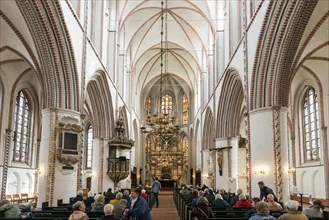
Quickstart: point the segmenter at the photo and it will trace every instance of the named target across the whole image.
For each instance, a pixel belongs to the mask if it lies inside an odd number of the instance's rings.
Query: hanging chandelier
[[[141,130],[144,134],[152,136],[155,141],[160,145],[162,150],[167,149],[170,141],[172,145],[173,144],[178,144],[178,137],[180,130],[180,126],[175,125],[175,117],[173,111],[169,111],[166,107],[162,108],[164,100],[164,86],[166,90],[165,78],[167,73],[168,65],[168,54],[167,23],[168,19],[167,6],[167,0],[161,2],[161,29],[160,36],[161,34],[160,53],[160,94],[158,112],[152,115],[149,112],[146,118],[146,125],[141,125]]]
[[[166,87],[167,83],[166,81],[168,73],[168,56],[169,52],[168,45],[168,27],[167,23],[168,19],[168,13],[167,0],[161,0],[161,29],[160,36],[161,34],[160,53],[160,79],[159,81],[160,87],[158,104],[156,113],[151,114],[150,108],[147,114],[145,124],[141,126],[141,130],[146,136],[145,156],[146,174],[154,178],[157,177],[162,180],[171,180],[176,181],[180,179],[183,175],[186,162],[184,158],[184,153],[179,144],[180,142],[180,126],[175,123],[175,117],[170,105],[168,105],[171,101],[168,97],[167,92],[168,92]]]

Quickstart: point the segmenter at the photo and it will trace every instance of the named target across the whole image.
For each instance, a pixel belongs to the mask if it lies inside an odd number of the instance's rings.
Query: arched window
[[[188,99],[185,93],[182,98],[182,111],[183,109],[182,115],[183,119],[182,117],[183,124],[188,124],[189,114],[188,109],[189,111],[189,104]]]
[[[149,96],[146,100],[145,105],[145,109],[147,114],[151,114],[151,99]]]
[[[13,147],[13,160],[19,162],[24,162],[30,165],[31,161],[31,157],[30,153],[31,149],[31,137],[30,139],[31,131],[31,115],[32,117],[31,109],[31,105],[29,100],[26,94],[21,90],[16,97],[16,101],[14,115],[14,123],[13,128],[14,132]]]
[[[303,100],[303,126],[302,125],[303,131],[304,153],[304,161],[316,160],[321,157],[320,148],[320,140],[319,117],[319,111],[318,98],[314,88],[309,88],[305,93]]]
[[[89,125],[87,131],[87,144],[86,151],[85,164],[85,168],[87,169],[91,169],[92,167],[92,151],[93,135],[93,130],[91,125]]]
[[[162,100],[161,105],[162,113],[165,114],[169,114],[169,116],[172,112],[173,108],[172,109],[173,104],[173,100],[171,96],[167,94],[163,96],[162,95]]]

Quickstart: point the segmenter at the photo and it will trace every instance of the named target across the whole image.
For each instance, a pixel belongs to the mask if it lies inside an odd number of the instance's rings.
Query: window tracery
[[[162,96],[162,100],[161,105],[162,113],[164,114],[168,114],[170,115],[172,113],[173,109],[173,99],[170,95],[166,94],[167,95]]]
[[[188,99],[186,94],[184,94],[182,98],[182,107],[183,111],[182,113],[183,121],[182,119],[183,123],[184,124],[188,124],[189,112],[188,113],[189,108],[189,104]]]
[[[319,111],[318,98],[314,88],[309,88],[304,95],[302,106],[302,119],[303,127],[302,125],[303,131],[304,153],[304,161],[318,160],[321,156],[320,149],[320,136],[319,115]]]
[[[32,114],[30,101],[26,94],[22,90],[17,93],[16,100],[14,115],[14,125],[13,129],[14,133],[13,148],[13,161],[21,162],[30,163],[30,152],[31,142],[30,138],[31,132],[31,120]]]
[[[87,133],[87,140],[86,157],[85,159],[86,169],[91,169],[92,167],[92,152],[93,136],[93,130],[91,124],[88,126]]]

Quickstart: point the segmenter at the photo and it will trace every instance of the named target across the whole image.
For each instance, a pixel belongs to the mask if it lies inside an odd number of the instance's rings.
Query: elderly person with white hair
[[[212,201],[211,206],[212,208],[221,209],[226,210],[224,209],[229,209],[232,207],[223,199],[221,194],[216,194],[215,196],[215,200]]]
[[[252,204],[251,203],[244,194],[240,194],[239,196],[239,200],[237,201],[233,207],[234,208],[248,209],[252,208]]]
[[[91,206],[91,204],[95,201],[93,192],[91,191],[89,191],[88,194],[88,196],[84,202],[86,206]]]
[[[73,198],[70,203],[73,204],[74,204],[78,201],[83,201],[83,192],[84,191],[81,190],[77,191],[77,193],[76,197]]]
[[[275,202],[275,198],[273,194],[268,194],[266,198],[267,199],[267,203],[269,207],[269,210],[270,212],[275,211],[280,211],[282,210],[282,206],[279,203]]]
[[[69,220],[89,220],[89,218],[85,212],[85,207],[86,209],[84,202],[82,201],[78,201],[72,205],[73,211],[74,212],[70,215]]]
[[[261,220],[265,219],[270,220],[275,220],[276,218],[270,215],[269,214],[269,207],[267,203],[262,201],[259,201],[255,206],[257,213],[255,213],[248,219],[251,220]]]
[[[115,220],[119,220],[121,219],[117,217],[113,214],[114,206],[112,204],[108,204],[104,206],[104,213],[105,215],[100,219]]]
[[[284,203],[284,204],[287,208],[288,209],[288,213],[282,215],[277,219],[280,220],[308,220],[308,218],[303,214],[299,211],[298,210],[298,205],[299,205],[298,201],[290,200]]]
[[[231,201],[230,205],[233,206],[240,200],[239,196],[244,193],[243,192],[243,191],[240,187],[238,190],[237,188],[237,193],[231,200]],[[249,199],[247,195],[246,197],[247,201]]]
[[[91,212],[103,212],[103,211],[105,204],[104,205],[105,200],[105,196],[99,194],[95,196],[95,202],[91,204],[92,210],[91,208]]]

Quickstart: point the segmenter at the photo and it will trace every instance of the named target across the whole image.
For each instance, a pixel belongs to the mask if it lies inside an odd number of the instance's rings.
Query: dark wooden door
[[[137,187],[137,176],[136,172],[131,172],[131,188],[133,188]]]
[[[201,172],[202,171],[198,170],[196,172],[196,180],[195,184],[201,186]]]
[[[91,177],[87,177],[86,182],[86,189],[87,187],[89,192],[91,189]]]

